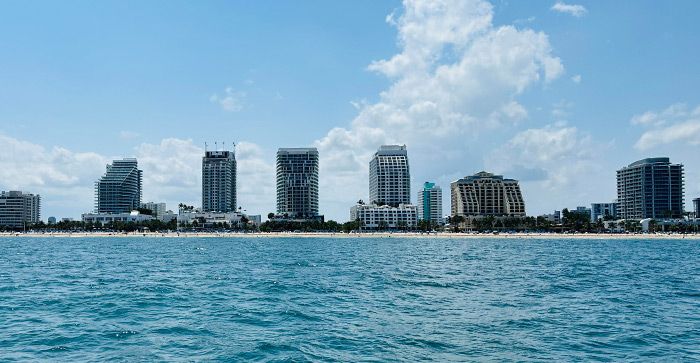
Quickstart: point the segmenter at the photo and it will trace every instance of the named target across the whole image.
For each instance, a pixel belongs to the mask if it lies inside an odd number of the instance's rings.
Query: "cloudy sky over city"
[[[275,154],[278,147],[318,147],[320,155],[320,212],[331,219],[347,221],[351,204],[368,196],[368,161],[381,144],[407,144],[414,196],[424,181],[436,181],[444,190],[444,212],[449,212],[449,182],[485,170],[520,180],[528,214],[537,215],[566,207],[611,201],[616,197],[615,170],[640,158],[666,156],[686,166],[686,198],[700,197],[700,83],[697,15],[700,1],[612,1],[437,1],[134,1],[4,2],[0,11],[0,190],[21,190],[42,194],[42,216],[77,217],[94,209],[94,184],[112,158],[137,157],[144,174],[143,201],[164,201],[174,210],[179,202],[201,206],[201,159],[205,145],[237,144],[239,202],[249,213],[265,215],[275,209]]]

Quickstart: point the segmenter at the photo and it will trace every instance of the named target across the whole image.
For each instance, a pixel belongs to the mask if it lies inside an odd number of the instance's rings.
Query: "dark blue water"
[[[355,239],[285,238],[280,239],[72,238],[0,238],[0,361],[164,361],[183,360],[260,361],[507,360],[609,361],[632,360],[700,360],[700,241],[678,240],[523,240]]]

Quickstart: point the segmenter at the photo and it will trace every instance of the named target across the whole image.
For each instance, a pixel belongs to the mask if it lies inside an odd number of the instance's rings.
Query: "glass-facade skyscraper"
[[[619,218],[626,219],[667,218],[677,218],[682,217],[684,209],[684,172],[682,164],[671,164],[669,157],[658,157],[639,160],[617,171],[617,187],[618,201],[617,210]]]
[[[106,166],[106,173],[95,183],[96,205],[96,213],[128,213],[139,208],[141,204],[142,186],[142,171],[138,169],[137,159],[129,158],[128,159],[114,160],[112,164]]]
[[[280,148],[277,153],[276,170],[277,202],[277,213],[292,218],[305,219],[317,217],[319,213],[319,154],[316,148]]]
[[[418,192],[417,205],[418,220],[427,220],[435,224],[444,224],[442,212],[442,189],[434,183],[430,182],[425,182],[422,189]]]
[[[235,211],[237,207],[237,186],[236,181],[237,165],[234,151],[205,151],[205,155],[202,159],[202,209],[206,212],[228,212]]]

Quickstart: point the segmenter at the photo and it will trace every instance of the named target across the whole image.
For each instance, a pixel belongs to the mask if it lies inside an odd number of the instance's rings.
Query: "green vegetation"
[[[27,230],[38,231],[101,231],[117,231],[121,232],[146,231],[159,231],[176,230],[177,226],[175,220],[166,223],[159,220],[153,220],[136,223],[134,222],[123,222],[119,221],[106,223],[104,226],[99,223],[95,223],[79,221],[60,221],[49,226],[42,221],[31,225],[27,225]],[[15,230],[23,230],[21,229],[12,229],[0,227],[0,230],[6,231]]]
[[[352,231],[359,230],[360,225],[359,221],[353,221],[342,224],[332,220],[323,222],[319,220],[295,221],[273,218],[261,224],[259,230],[262,232],[278,232],[289,231],[312,232],[343,232],[348,233]]]

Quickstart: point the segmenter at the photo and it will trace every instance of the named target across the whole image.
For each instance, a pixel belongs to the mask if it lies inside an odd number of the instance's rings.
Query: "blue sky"
[[[112,158],[137,156],[144,171],[144,200],[199,204],[200,156],[204,141],[238,142],[240,203],[252,213],[266,214],[274,209],[274,153],[278,147],[317,146],[321,154],[321,212],[334,219],[346,220],[353,201],[367,197],[367,162],[381,143],[407,143],[415,192],[427,180],[436,181],[445,191],[444,212],[449,212],[449,181],[484,169],[521,179],[528,215],[615,199],[615,169],[644,157],[667,156],[686,165],[686,196],[700,197],[700,163],[695,156],[700,142],[700,83],[697,14],[700,4],[694,1],[536,2],[434,1],[163,2],[6,2],[0,8],[0,181],[0,189],[19,189],[43,194],[43,216],[77,217],[93,207],[92,185]]]

